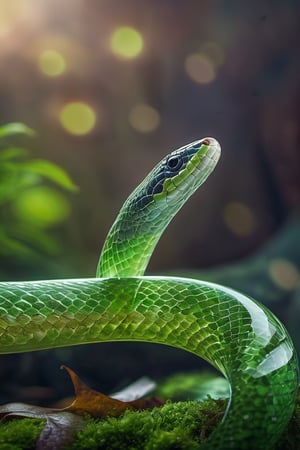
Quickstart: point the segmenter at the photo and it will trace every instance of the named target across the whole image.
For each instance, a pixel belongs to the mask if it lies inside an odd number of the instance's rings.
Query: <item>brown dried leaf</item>
[[[77,414],[88,414],[95,418],[101,418],[109,416],[117,417],[124,413],[125,409],[147,409],[162,404],[156,399],[148,399],[140,398],[129,401],[123,401],[105,395],[88,387],[87,385],[80,380],[76,373],[66,366],[61,366],[66,369],[70,376],[74,387],[76,397],[72,404],[64,409],[64,411],[68,411]],[[122,393],[118,393],[119,397]]]
[[[73,441],[76,433],[85,425],[85,418],[71,413],[49,408],[41,407],[20,403],[12,403],[10,404],[0,406],[0,414],[1,420],[5,420],[20,419],[25,417],[32,418],[45,419],[46,423],[44,428],[40,435],[36,445],[36,450],[43,450],[59,449]]]
[[[155,387],[154,383],[148,379],[142,379],[120,392],[114,395],[114,397],[125,398],[134,398],[134,400],[126,401],[122,401],[117,398],[113,398],[91,389],[84,383],[79,378],[74,371],[67,367],[63,366],[67,371],[70,376],[73,383],[76,397],[74,401],[70,405],[65,408],[59,409],[42,407],[21,403],[13,403],[0,406],[0,420],[7,420],[27,417],[28,418],[37,418],[46,420],[46,424],[37,442],[36,447],[37,450],[59,449],[73,441],[75,435],[85,424],[85,415],[87,414],[95,418],[103,418],[109,416],[119,416],[127,409],[133,409],[137,410],[150,408],[162,405],[161,401],[154,398],[150,399],[137,398],[140,394],[144,395]]]

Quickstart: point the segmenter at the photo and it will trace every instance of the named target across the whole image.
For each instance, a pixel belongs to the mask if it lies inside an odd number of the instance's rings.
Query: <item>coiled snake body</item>
[[[191,194],[202,184],[214,168],[219,158],[220,146],[214,138],[206,138],[176,150],[162,160],[128,198],[121,210],[106,239],[98,265],[96,278],[26,282],[0,282],[0,353],[12,353],[95,342],[131,340],[166,344],[187,350],[205,359],[222,372],[229,381],[231,389],[230,400],[222,422],[201,447],[205,449],[265,449],[272,448],[292,415],[298,383],[298,366],[294,347],[284,327],[270,311],[244,295],[225,287],[197,280],[171,277],[148,277],[143,275],[149,259],[165,227]]]

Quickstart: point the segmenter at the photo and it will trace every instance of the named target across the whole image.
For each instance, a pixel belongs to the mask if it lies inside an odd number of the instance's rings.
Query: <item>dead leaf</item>
[[[114,417],[120,416],[127,409],[135,409],[135,410],[152,408],[161,403],[155,398],[150,399],[138,398],[134,400],[127,401],[119,400],[103,394],[90,388],[80,380],[76,373],[66,366],[62,366],[62,368],[66,369],[70,376],[74,387],[76,397],[72,404],[64,409],[64,411],[68,411],[77,414],[88,414],[95,418],[101,418],[109,416]],[[118,396],[122,395],[119,391]]]
[[[0,406],[0,413],[1,421],[6,420],[29,418],[45,419],[46,423],[44,428],[40,435],[36,445],[36,450],[46,450],[59,449],[66,445],[71,443],[78,431],[84,427],[86,420],[85,418],[71,413],[48,408],[21,403],[12,403],[10,404]]]
[[[150,379],[146,378],[139,380],[125,389],[115,394],[111,397],[89,388],[86,384],[82,382],[75,372],[66,366],[62,366],[67,371],[71,378],[74,388],[76,397],[74,401],[68,406],[62,409],[41,407],[22,403],[13,403],[0,406],[0,420],[7,420],[27,417],[28,418],[37,418],[46,420],[46,424],[36,444],[36,450],[42,450],[59,449],[73,441],[77,432],[84,427],[86,420],[86,414],[95,418],[102,418],[110,416],[116,417],[122,415],[126,409],[146,409],[162,405],[161,401],[155,398],[146,399],[137,397],[150,393],[148,392],[154,389],[155,385]],[[131,400],[124,401],[126,398]]]

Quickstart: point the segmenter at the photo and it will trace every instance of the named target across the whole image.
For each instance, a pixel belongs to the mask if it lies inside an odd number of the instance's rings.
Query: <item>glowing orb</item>
[[[145,133],[151,132],[156,129],[159,125],[160,120],[160,116],[157,110],[150,106],[145,104],[138,104],[132,108],[129,114],[129,122],[133,128],[140,132]]]
[[[133,28],[124,26],[116,29],[112,34],[110,42],[111,48],[114,53],[118,56],[125,59],[131,59],[136,57],[140,54],[143,49],[144,44],[142,36],[140,32]]]
[[[46,75],[52,77],[56,77],[61,75],[65,72],[66,68],[66,62],[64,56],[59,52],[55,50],[48,49],[43,51],[40,53],[38,62],[40,70]]]
[[[86,103],[78,101],[79,102],[71,102],[64,105],[60,112],[60,121],[65,130],[72,134],[77,135],[84,135],[89,133],[94,128],[96,121],[96,114],[94,110]]]

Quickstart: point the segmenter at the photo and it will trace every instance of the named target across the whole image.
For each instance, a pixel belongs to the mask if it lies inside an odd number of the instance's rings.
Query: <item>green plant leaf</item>
[[[77,191],[78,188],[73,182],[67,173],[61,168],[55,164],[45,160],[40,160],[37,159],[22,163],[19,167],[23,169],[27,170],[31,173],[36,174],[49,179],[65,189],[72,191]]]
[[[58,192],[51,186],[45,185],[45,181],[50,180],[55,184],[69,191],[74,191],[78,189],[66,172],[58,166],[45,160],[36,159],[30,160],[30,153],[21,145],[6,145],[8,137],[23,135],[33,136],[35,132],[24,124],[15,122],[0,126],[0,254],[6,258],[14,258],[19,261],[35,259],[41,253],[56,255],[60,248],[59,241],[45,229],[62,221],[69,215],[70,207],[69,203],[62,193]],[[4,138],[5,145],[1,144],[1,138]],[[39,222],[38,211],[39,209],[41,216]]]
[[[49,255],[58,255],[60,248],[60,246],[56,238],[39,227],[32,224],[27,224],[23,222],[14,224],[10,224],[9,229],[10,230],[6,230],[7,234],[8,235],[15,240],[26,245],[26,243],[30,243],[30,248],[34,251],[39,251]],[[0,251],[1,254],[1,248]]]
[[[0,137],[4,137],[13,135],[24,134],[29,136],[33,136],[36,134],[35,131],[28,127],[24,124],[23,123],[13,122],[15,123],[11,123],[1,126],[0,129]]]
[[[19,169],[19,164],[4,162],[0,164],[0,205],[14,200],[14,199],[18,198],[19,194],[23,192],[26,188],[40,184],[41,178],[39,175],[27,172],[21,172]]]
[[[29,247],[31,246],[21,242],[16,239],[9,236],[7,234],[4,230],[0,230],[0,240],[1,244],[0,251],[0,255],[9,256],[18,256],[20,259],[24,257],[31,257],[35,252]]]
[[[0,155],[0,159],[1,161],[5,161],[10,160],[16,158],[23,158],[27,156],[28,156],[28,150],[18,147],[9,147],[2,150],[1,149]]]

